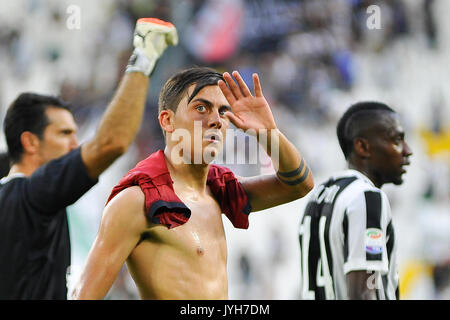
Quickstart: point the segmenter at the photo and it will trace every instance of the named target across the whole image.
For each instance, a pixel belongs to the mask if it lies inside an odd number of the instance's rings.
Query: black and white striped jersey
[[[358,171],[349,169],[333,176],[315,189],[304,211],[299,230],[301,262],[301,299],[348,299],[346,276],[349,272],[364,270],[370,273],[367,284],[371,289],[375,287],[378,299],[398,299],[398,271],[396,257],[396,248],[391,211],[388,199],[384,192],[378,188],[364,175]]]

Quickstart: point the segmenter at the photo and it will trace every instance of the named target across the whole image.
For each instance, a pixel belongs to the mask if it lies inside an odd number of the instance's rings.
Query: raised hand
[[[151,75],[155,67],[157,61],[169,45],[178,45],[178,35],[175,26],[169,22],[154,18],[142,18],[137,20],[134,35],[133,44],[135,49],[127,67],[127,72],[141,72],[148,76]]]
[[[270,107],[263,95],[261,86],[258,75],[255,73],[252,75],[253,79],[255,95],[253,95],[239,73],[240,72],[234,71],[231,76],[227,71],[223,74],[225,81],[219,80],[218,85],[231,107],[232,111],[229,111],[225,114],[235,126],[245,131],[252,128],[257,134],[262,129],[270,130],[273,129],[277,129]],[[236,80],[237,84],[233,81],[233,76]]]

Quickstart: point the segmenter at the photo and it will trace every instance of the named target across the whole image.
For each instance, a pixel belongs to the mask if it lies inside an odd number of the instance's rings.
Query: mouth
[[[410,162],[409,161],[405,161],[405,162],[401,164],[402,171],[402,175],[404,173],[406,173],[406,169],[403,167],[411,165],[410,164]]]
[[[205,140],[212,143],[217,143],[221,142],[222,139],[220,134],[216,133],[210,133],[204,136],[204,140]]]

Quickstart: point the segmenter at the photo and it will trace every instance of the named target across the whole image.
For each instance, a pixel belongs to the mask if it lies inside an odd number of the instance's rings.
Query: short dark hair
[[[8,148],[9,157],[12,163],[20,162],[23,152],[23,148],[20,137],[23,132],[28,131],[34,133],[41,139],[44,131],[49,122],[45,112],[48,107],[53,107],[62,108],[70,111],[70,105],[59,97],[38,94],[26,92],[19,95],[8,108],[4,121],[4,131]]]
[[[395,113],[395,111],[384,103],[371,101],[365,101],[363,102],[359,102],[350,106],[339,120],[337,127],[337,136],[346,160],[353,150],[353,140],[360,134],[362,130],[366,128],[368,124],[372,123],[380,118],[381,112],[390,112]]]
[[[203,88],[210,85],[217,85],[218,80],[224,80],[223,75],[211,68],[205,67],[194,67],[192,68],[186,69],[179,72],[174,75],[166,82],[161,90],[159,97],[159,113],[163,110],[171,110],[176,112],[180,101],[190,85],[195,84],[197,85],[189,98],[189,101]]]
[[[9,169],[10,171],[10,166],[8,154],[4,152],[3,152],[1,153],[0,154],[0,178],[4,177],[4,176],[8,175]]]

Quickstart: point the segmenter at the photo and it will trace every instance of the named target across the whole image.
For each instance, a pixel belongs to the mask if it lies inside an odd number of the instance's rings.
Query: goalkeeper
[[[176,45],[178,41],[177,32],[172,24],[153,18],[138,19],[134,37],[134,51],[119,86],[101,120],[95,136],[79,147],[76,137],[77,127],[67,103],[56,97],[23,92],[9,107],[4,122],[4,127],[11,167],[9,174],[0,181],[0,300],[9,299],[67,299],[66,275],[70,264],[70,242],[66,211],[66,207],[72,204],[98,182],[99,175],[124,153],[132,142],[141,122],[150,77],[158,59],[169,45]]]

